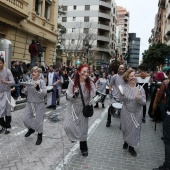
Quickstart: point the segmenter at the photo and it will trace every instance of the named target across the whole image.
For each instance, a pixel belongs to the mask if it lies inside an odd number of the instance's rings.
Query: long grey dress
[[[2,84],[0,81],[0,117],[9,116],[11,116],[11,104],[10,106],[11,98],[11,92],[10,87],[15,83],[14,80],[13,76],[10,70],[6,68],[5,68],[1,71],[0,72],[0,79],[2,79],[8,82],[8,85]]]
[[[141,126],[143,114],[143,105],[147,104],[146,103],[146,101],[145,92],[143,88],[141,90],[141,96],[139,99],[135,99],[135,97],[137,94],[140,87],[139,86],[137,87],[132,88],[127,84],[122,86],[123,90],[124,96],[120,95],[120,101],[124,103],[123,104],[121,111],[121,128],[123,135],[124,141],[130,145],[130,146],[134,147],[138,146],[138,145],[140,141],[140,136]]]
[[[27,102],[26,107],[24,111],[24,115],[23,120],[24,125],[29,129],[33,129],[39,133],[43,133],[43,124],[45,112],[45,109],[44,98],[47,94],[46,85],[44,80],[41,79],[36,82],[39,83],[40,87],[40,92],[37,91],[34,86],[27,86],[24,93],[28,95],[27,98]],[[30,80],[34,83],[36,81]]]
[[[69,102],[68,107],[67,105],[67,110],[65,118],[64,127],[66,133],[71,141],[87,141],[88,127],[88,118],[84,117],[82,112],[83,108],[80,92],[77,98],[73,98],[73,85],[70,81],[68,87],[66,94],[67,94],[67,99]],[[95,96],[96,91],[95,86],[93,82],[91,82],[92,89],[91,89],[90,93],[86,90],[84,82],[83,84],[82,82],[81,86],[84,98],[85,104],[88,104],[91,99]],[[73,113],[74,112],[76,113]]]

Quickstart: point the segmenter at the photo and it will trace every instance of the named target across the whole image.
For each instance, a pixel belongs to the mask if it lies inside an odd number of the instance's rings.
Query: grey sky
[[[137,37],[141,38],[140,55],[140,59],[142,58],[142,54],[146,48],[147,50],[149,45],[148,40],[151,35],[151,30],[154,26],[155,20],[155,15],[157,14],[158,10],[158,0],[116,0],[116,2],[117,6],[121,6],[127,9],[130,13],[129,33],[136,33],[137,35]]]

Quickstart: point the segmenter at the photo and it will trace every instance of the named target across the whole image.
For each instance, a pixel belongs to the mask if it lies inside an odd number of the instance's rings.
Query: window
[[[90,10],[90,5],[85,5],[85,10]]]
[[[73,17],[73,21],[76,21],[76,17]]]
[[[84,22],[89,22],[89,17],[84,17]]]
[[[75,43],[75,39],[72,39],[71,42],[73,45]]]
[[[72,32],[75,32],[75,28],[72,28]]]
[[[63,11],[67,11],[67,6],[63,6]]]
[[[83,33],[88,33],[89,32],[89,28],[84,28]]]
[[[61,42],[62,45],[64,45],[66,41],[66,39],[62,39]]]
[[[62,22],[67,22],[67,17],[62,17]]]
[[[73,6],[73,9],[76,10],[77,6]]]

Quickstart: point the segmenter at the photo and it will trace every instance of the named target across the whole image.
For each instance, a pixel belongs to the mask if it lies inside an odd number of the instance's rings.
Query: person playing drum
[[[100,94],[103,96],[101,98],[102,108],[105,108],[104,103],[106,96],[105,94],[106,94],[106,85],[110,84],[109,83],[107,79],[107,77],[106,73],[103,73],[102,76],[102,78],[99,78],[95,84],[96,84],[97,92],[96,93],[97,95],[101,93],[105,93],[103,94]],[[98,108],[99,106],[98,107],[98,102],[96,102],[96,106],[95,104],[94,108]]]
[[[108,115],[107,120],[106,127],[110,127],[111,121],[111,113],[114,114],[112,113],[116,110],[112,107],[112,103],[115,103],[120,102],[119,97],[119,93],[118,86],[121,85],[125,84],[124,80],[122,78],[123,73],[125,72],[125,68],[124,65],[120,65],[118,69],[118,73],[113,75],[110,81],[110,89],[112,89],[111,93],[110,97],[111,95],[110,102],[110,106],[108,110]]]
[[[146,99],[145,92],[142,85],[141,87],[139,84],[136,88],[137,81],[135,76],[135,72],[133,69],[129,69],[131,70],[128,70],[124,73],[123,78],[126,83],[125,85],[121,86],[120,95],[120,97],[119,98],[123,105],[122,104],[121,115],[121,128],[123,135],[124,144],[123,145],[123,149],[127,149],[129,145],[129,151],[132,156],[137,156],[136,152],[134,149],[134,147],[138,146],[140,141],[140,136],[141,126],[143,114],[143,107],[146,103]],[[120,90],[120,85],[119,88]]]
[[[28,137],[36,131],[38,132],[37,141],[36,140],[36,145],[40,145],[42,142],[43,124],[45,112],[45,108],[44,99],[47,93],[45,81],[39,78],[41,71],[42,70],[38,67],[36,66],[31,69],[32,79],[30,84],[24,88],[23,92],[28,95],[27,98],[27,102],[26,107],[24,113],[23,121],[24,125],[28,128],[28,132],[25,135],[25,137]]]

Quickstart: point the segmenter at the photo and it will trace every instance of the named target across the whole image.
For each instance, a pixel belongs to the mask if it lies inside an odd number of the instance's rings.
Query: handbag
[[[93,106],[94,105],[88,105],[90,104],[86,105],[85,104],[82,91],[81,86],[79,83],[79,87],[81,98],[83,105],[83,115],[88,118],[89,117],[93,116],[93,111],[94,113]]]

